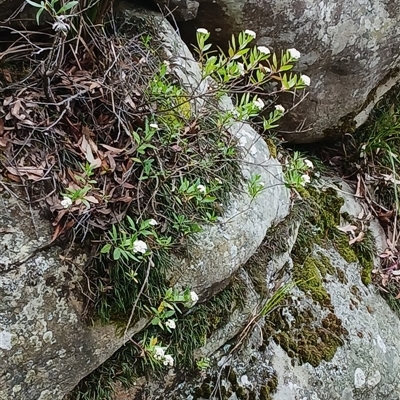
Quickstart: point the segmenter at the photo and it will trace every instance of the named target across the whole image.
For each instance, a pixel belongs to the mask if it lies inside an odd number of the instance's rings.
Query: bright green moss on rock
[[[272,334],[273,339],[285,350],[290,357],[297,357],[301,363],[309,363],[315,367],[319,365],[322,360],[330,361],[336,352],[337,348],[344,344],[342,337],[348,334],[347,330],[343,327],[340,319],[336,317],[333,313],[329,313],[320,323],[316,323],[315,317],[310,309],[300,311],[297,307],[291,306],[288,311],[294,318],[290,325],[276,310],[271,317],[274,334],[269,327],[264,328],[266,335]]]
[[[299,288],[310,296],[313,300],[326,307],[331,308],[331,301],[330,296],[323,285],[320,269],[317,267],[323,268],[326,275],[325,267],[321,261],[310,256],[308,256],[301,265],[299,264],[294,267],[293,272],[293,279],[296,281]]]

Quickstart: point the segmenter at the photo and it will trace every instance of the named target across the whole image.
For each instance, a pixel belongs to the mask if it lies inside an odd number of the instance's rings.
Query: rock
[[[34,208],[31,213],[24,203],[8,196],[3,192],[0,196],[0,365],[0,398],[6,400],[10,399],[29,400],[50,400],[61,399],[86,375],[96,368],[115,352],[127,340],[117,334],[115,326],[88,325],[82,318],[83,307],[82,290],[86,280],[82,273],[87,256],[83,253],[75,257],[62,258],[61,248],[47,245],[51,239],[51,227]],[[142,320],[128,333],[132,334],[142,328]]]
[[[190,0],[153,0],[164,12],[167,16],[171,11],[177,21],[185,21],[194,19],[196,17],[199,5],[198,1]]]
[[[177,270],[172,273],[174,282],[179,280],[178,287],[190,287],[199,294],[202,299],[208,298],[222,289],[239,267],[245,263],[256,250],[261,243],[268,229],[282,220],[288,214],[290,205],[289,192],[283,183],[284,177],[280,163],[270,155],[267,144],[248,124],[236,122],[228,128],[232,136],[237,138],[243,155],[242,166],[242,174],[248,181],[252,176],[259,175],[264,188],[253,200],[245,183],[238,194],[233,195],[228,208],[219,222],[205,227],[201,234],[194,235],[189,245],[188,252],[189,257],[182,260],[177,260]],[[206,97],[209,89],[209,83],[201,79],[201,73],[198,65],[194,60],[186,45],[180,40],[178,35],[168,23],[159,19],[159,34],[165,44],[165,51],[176,72],[187,91],[197,97]],[[221,101],[221,109],[233,109],[232,101],[226,96]],[[201,102],[196,108],[202,107]]]
[[[225,47],[232,33],[247,29],[254,30],[257,34],[256,44],[267,46],[279,52],[283,49],[294,47],[302,53],[298,66],[299,70],[311,77],[311,85],[308,97],[299,107],[288,115],[282,126],[286,139],[298,143],[308,143],[341,136],[364,123],[373,106],[399,79],[399,56],[396,45],[400,40],[400,17],[397,11],[398,3],[394,0],[381,0],[371,3],[361,0],[317,2],[310,0],[281,2],[283,1],[207,0],[198,0],[200,4],[196,19],[179,24],[185,41],[196,42],[194,33],[197,27],[207,28],[211,33],[210,41]]]
[[[83,273],[86,257],[79,248],[73,248],[67,257],[60,248],[50,244],[52,232],[50,223],[45,221],[39,211],[28,207],[2,192],[0,199],[0,398],[6,400],[50,400],[62,399],[78,382],[112,355],[131,336],[145,327],[147,321],[141,320],[123,337],[118,336],[115,326],[88,325],[82,318],[82,292],[86,284],[86,278]],[[270,156],[266,142],[246,124],[235,124],[229,128],[238,140],[243,152],[242,173],[247,179],[258,173],[265,189],[254,199],[250,197],[246,182],[233,197],[227,211],[217,224],[205,227],[204,231],[194,238],[189,247],[190,259],[179,260],[181,276],[172,276],[176,285],[181,287],[189,285],[204,299],[221,290],[235,272],[255,251],[263,239],[267,230],[286,216],[289,210],[289,192],[285,185],[281,164]],[[198,85],[199,70],[189,51],[171,27],[160,15],[154,14],[161,36],[165,43],[165,51],[187,90],[206,92],[208,83]],[[221,107],[232,107],[230,100],[225,98]],[[202,102],[195,101],[195,107],[203,107]],[[136,16],[138,11],[132,7],[131,12]]]
[[[233,399],[244,398],[282,400],[293,399],[312,400],[317,399],[398,400],[400,391],[400,340],[399,336],[400,322],[398,315],[394,313],[372,285],[366,287],[361,280],[361,265],[357,262],[346,261],[347,255],[339,253],[333,246],[321,246],[314,244],[308,257],[321,257],[323,264],[319,267],[323,286],[328,296],[329,305],[313,300],[309,293],[294,287],[286,302],[280,302],[278,309],[270,313],[266,319],[259,319],[237,352],[230,353],[236,342],[231,340],[249,324],[250,318],[256,315],[254,304],[260,301],[259,290],[248,278],[256,271],[250,264],[259,261],[257,267],[264,265],[264,276],[269,277],[267,269],[271,267],[263,257],[268,253],[261,250],[245,266],[246,273],[240,275],[248,294],[242,313],[235,310],[225,326],[214,332],[198,354],[211,357],[211,367],[206,371],[185,380],[177,376],[173,385],[166,387],[163,383],[153,380],[142,386],[146,388],[149,398],[181,400],[192,399]],[[298,228],[298,218],[292,217],[280,229],[271,231],[263,245],[271,251],[270,243],[285,232],[290,232],[288,248],[282,252],[278,251],[275,257],[277,261],[291,257],[294,261],[280,265],[281,270],[290,273],[297,256],[292,253],[292,243],[301,232]],[[349,195],[351,188],[342,182],[339,193],[347,192],[341,211],[347,215],[353,211],[358,215],[360,210],[357,200]],[[133,399],[128,392],[121,389],[115,399]],[[374,227],[374,237],[385,235]],[[276,282],[276,276],[265,282],[267,286]],[[333,187],[333,182],[326,182],[323,187]]]

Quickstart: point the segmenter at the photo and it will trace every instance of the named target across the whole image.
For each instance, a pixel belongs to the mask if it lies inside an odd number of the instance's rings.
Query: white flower
[[[200,184],[200,185],[197,186],[197,190],[200,192],[205,194],[206,192],[206,188],[205,186]]]
[[[210,32],[206,29],[204,28],[198,28],[197,31],[197,33],[206,35],[207,34]]]
[[[301,81],[305,84],[303,85],[309,86],[310,84],[310,77],[309,77],[306,75],[301,75],[300,77]]]
[[[256,107],[260,110],[264,108],[265,105],[262,99],[255,99],[253,102]]]
[[[176,327],[176,324],[174,320],[172,319],[170,319],[166,321],[165,324],[168,328],[173,329],[177,328]]]
[[[147,245],[144,241],[140,240],[136,240],[133,245],[133,251],[134,253],[139,252],[143,254],[147,251]]]
[[[158,225],[159,224],[156,220],[152,219],[149,220],[149,225],[154,226]]]
[[[305,158],[304,162],[307,167],[311,169],[315,168],[314,167],[313,164],[310,160],[306,159]]]
[[[158,128],[159,130],[159,128],[158,124],[154,123],[153,123],[149,125],[150,127],[157,130]]]
[[[253,39],[256,38],[256,33],[254,31],[247,29],[244,33],[252,37]]]
[[[193,291],[190,292],[191,303],[192,301],[192,306],[196,304],[199,299],[198,295]]]
[[[70,28],[68,24],[64,22],[65,17],[63,16],[56,16],[57,20],[53,23],[52,28],[55,32],[59,32],[60,31],[64,33],[65,34],[68,32],[69,28]]]
[[[172,367],[174,364],[174,360],[172,356],[170,355],[165,355],[164,358],[163,364],[167,366],[168,366],[168,365]]]
[[[301,54],[299,51],[294,48],[293,48],[286,50],[289,52],[291,59],[295,59],[296,60],[300,58]]]
[[[165,352],[163,348],[158,346],[155,346],[154,351],[154,358],[158,360],[164,359],[165,355]]]
[[[243,63],[238,62],[237,64],[240,75],[244,75],[245,71]]]
[[[277,105],[276,104],[275,109],[281,113],[284,113],[285,111],[284,107],[281,105]]]
[[[72,200],[68,197],[63,197],[63,201],[62,199],[61,204],[64,208],[69,208],[72,204]]]
[[[310,183],[310,179],[309,175],[305,174],[301,176],[302,181],[301,185],[302,183],[302,186],[304,186],[309,183]]]
[[[269,48],[268,48],[265,46],[258,46],[257,48],[259,52],[260,52],[267,55],[271,53],[270,52]]]
[[[220,179],[216,177],[215,179],[218,184],[222,184],[222,183],[221,179]]]

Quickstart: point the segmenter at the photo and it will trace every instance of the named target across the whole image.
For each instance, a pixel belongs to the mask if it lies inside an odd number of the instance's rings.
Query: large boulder
[[[174,383],[137,381],[147,389],[147,398],[180,400],[195,399],[227,399],[284,400],[292,399],[305,400],[363,400],[398,400],[400,391],[400,339],[398,334],[400,327],[399,317],[388,305],[372,285],[366,287],[361,278],[363,267],[355,258],[349,262],[350,253],[344,247],[337,251],[337,246],[316,244],[310,231],[304,235],[305,226],[299,227],[299,216],[291,216],[277,229],[271,230],[257,253],[239,274],[239,278],[246,287],[242,310],[235,309],[224,325],[213,333],[204,346],[196,352],[197,357],[209,357],[211,366],[200,374],[183,379],[176,375]],[[304,282],[293,289],[285,301],[275,302],[266,318],[257,318],[257,306],[266,299],[260,292],[260,281],[255,280],[255,274],[261,274],[266,287],[272,289],[282,275],[291,274],[298,266],[297,251],[302,251],[304,246],[311,250],[306,255],[308,261],[300,266],[301,279],[312,282],[308,290],[304,291]],[[350,214],[357,219],[363,212],[363,208],[351,194],[351,188],[343,183],[338,187],[340,195],[346,194],[345,202],[340,211],[348,219]],[[369,229],[379,252],[385,248],[385,234],[377,221],[370,221]],[[119,388],[115,400],[134,400],[133,391]],[[315,260],[315,276],[310,280],[310,260]],[[300,247],[293,248],[295,241],[301,241]],[[333,187],[332,182],[328,182],[324,189]],[[377,267],[380,261],[375,258],[374,262]],[[309,243],[304,242],[305,237],[309,237]]]
[[[86,281],[83,271],[87,257],[77,248],[74,256],[63,257],[63,251],[58,247],[49,245],[52,235],[50,223],[43,219],[38,211],[25,206],[23,202],[3,191],[0,195],[0,393],[0,399],[41,400],[49,400],[60,399],[76,385],[81,378],[96,368],[117,350],[127,339],[117,334],[115,326],[88,325],[83,319],[84,304],[82,296]],[[143,320],[128,332],[133,334],[142,328]]]
[[[148,321],[142,319],[125,335],[119,336],[115,326],[88,325],[82,318],[83,308],[82,296],[88,295],[85,271],[87,259],[81,248],[72,248],[67,254],[51,243],[51,225],[34,207],[30,207],[3,191],[0,198],[0,399],[49,400],[61,399],[85,376],[107,359],[131,336],[142,329]],[[180,266],[179,271],[171,272],[171,278],[177,286],[190,285],[204,300],[219,291],[236,271],[254,252],[262,241],[268,229],[288,215],[290,202],[289,191],[285,186],[282,168],[278,161],[270,156],[266,142],[246,124],[235,124],[230,128],[243,150],[242,171],[245,178],[258,174],[264,185],[264,190],[253,200],[249,194],[246,184],[234,195],[225,215],[214,226],[208,226],[191,241],[189,250],[190,258],[178,260]],[[185,88],[207,91],[207,84],[198,85],[199,69],[187,48],[167,21],[157,14],[148,19],[156,24],[165,46],[164,50]],[[233,107],[229,99],[225,98],[221,107]],[[138,11],[132,7],[130,16],[138,16]],[[10,193],[17,190],[10,185]]]
[[[185,40],[193,42],[196,28],[201,27],[206,28],[212,32],[211,41],[224,47],[233,32],[250,29],[257,33],[257,44],[268,46],[277,51],[293,47],[303,53],[297,68],[311,77],[311,87],[308,97],[296,110],[286,117],[286,122],[282,126],[286,139],[300,143],[313,142],[327,138],[337,137],[364,123],[372,107],[386,91],[398,81],[399,55],[397,49],[400,42],[400,15],[398,11],[398,1],[394,0],[363,1],[355,0],[324,1],[316,2],[312,0],[293,1],[267,0],[254,1],[250,0],[200,0],[196,19],[180,23],[180,29]]]

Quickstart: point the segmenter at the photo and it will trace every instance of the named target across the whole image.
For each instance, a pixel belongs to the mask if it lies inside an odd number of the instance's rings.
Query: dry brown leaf
[[[26,176],[31,180],[36,181],[40,180],[43,176],[44,172],[45,171],[41,168],[29,166],[18,167],[18,169],[15,168],[7,165],[6,169],[12,174],[17,176],[22,175]]]
[[[362,230],[355,238],[349,240],[349,245],[351,245],[358,242],[362,242],[363,238],[364,240],[365,234]]]
[[[93,203],[97,204],[100,202],[93,196],[88,195],[90,196],[85,196],[85,199],[90,202]]]
[[[349,224],[347,225],[342,227],[338,226],[337,229],[345,233],[351,233],[353,236],[355,233],[355,232],[358,228],[358,227],[354,225]]]
[[[7,69],[3,68],[1,71],[3,76],[6,81],[6,82],[11,83],[12,83],[12,79],[10,71]]]
[[[101,144],[99,145],[110,151],[114,153],[118,154],[124,151],[124,149],[122,149],[116,148],[105,144]]]

